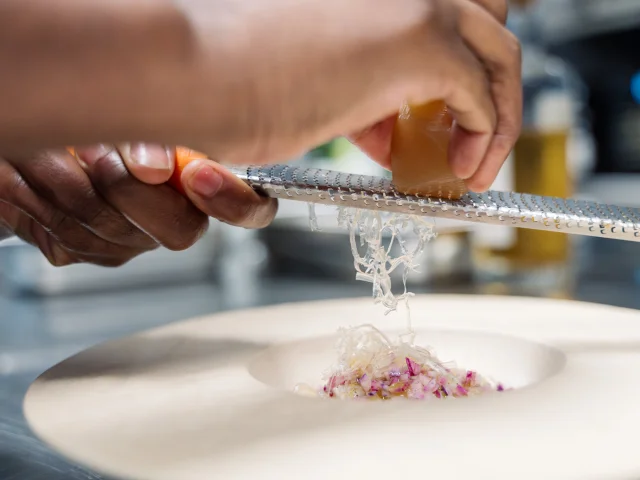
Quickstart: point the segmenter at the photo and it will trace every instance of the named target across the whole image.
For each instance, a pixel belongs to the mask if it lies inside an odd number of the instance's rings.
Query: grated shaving
[[[407,291],[407,275],[418,268],[416,261],[428,242],[436,236],[433,222],[420,216],[338,207],[338,224],[348,230],[356,274],[356,279],[372,283],[374,303],[383,305],[386,314],[397,310],[398,304],[403,301],[406,307],[407,319],[406,332],[393,341],[370,324],[341,329],[337,345],[338,363],[324,375],[324,384],[319,391],[302,384],[295,387],[298,393],[327,398],[358,398],[375,399],[408,398],[417,399],[466,397],[490,391],[504,391],[504,386],[484,378],[475,372],[458,368],[452,363],[441,362],[431,350],[416,345],[410,317],[409,300],[413,294]],[[402,269],[403,292],[397,296],[392,289],[392,273],[398,268]],[[309,220],[312,231],[318,229],[314,205],[309,203]],[[408,232],[418,238],[413,248],[408,248],[405,236]],[[401,252],[396,258],[391,257],[392,247],[397,244]]]

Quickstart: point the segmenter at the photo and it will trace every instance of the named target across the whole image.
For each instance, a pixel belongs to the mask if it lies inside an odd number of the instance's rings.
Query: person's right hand
[[[468,48],[477,58],[479,63],[476,67],[485,67],[491,90],[491,95],[496,116],[496,127],[492,136],[486,133],[475,138],[468,138],[469,129],[458,129],[457,135],[463,134],[463,138],[457,137],[452,147],[453,153],[451,161],[453,171],[461,178],[465,179],[467,184],[472,190],[483,191],[489,188],[516,141],[521,127],[522,105],[520,66],[520,53],[518,41],[503,27],[506,23],[508,10],[508,0],[463,0],[453,3],[459,9],[458,24],[458,32]],[[391,168],[391,139],[396,117],[392,116],[362,131],[351,134],[349,138],[372,158],[386,168]],[[468,149],[460,148],[460,142],[468,144]],[[483,149],[487,149],[483,157],[479,156]],[[478,7],[486,9],[484,14]],[[474,18],[478,23],[474,27]],[[491,113],[490,107],[486,112]],[[486,31],[482,32],[483,25]]]
[[[101,143],[143,142],[170,145],[187,145],[223,163],[266,163],[286,160],[339,136],[360,132],[396,115],[403,102],[418,104],[443,99],[453,111],[456,120],[450,154],[455,173],[476,190],[484,189],[495,175],[519,133],[521,102],[519,44],[498,19],[505,0],[154,0],[94,2],[56,2],[34,0],[26,7],[23,2],[9,2],[2,17],[3,35],[11,46],[0,52],[2,105],[0,113],[0,153],[23,155],[26,150]],[[384,164],[384,152],[372,155]]]
[[[456,123],[451,144],[451,160],[454,172],[474,190],[483,190],[489,186],[515,142],[520,130],[521,111],[520,51],[518,41],[503,25],[506,14],[506,0],[273,0],[269,2],[235,2],[222,23],[211,18],[209,10],[216,2],[181,0],[184,10],[192,19],[199,37],[203,38],[201,59],[220,57],[209,49],[219,48],[222,37],[230,57],[225,65],[200,63],[198,75],[191,75],[190,91],[198,90],[198,79],[209,81],[229,74],[228,85],[234,84],[233,108],[226,111],[227,143],[210,144],[202,142],[206,132],[195,127],[183,143],[201,150],[224,162],[239,163],[263,163],[286,159],[337,136],[365,130],[395,115],[404,101],[416,104],[442,98],[454,113]],[[388,159],[388,122],[357,143],[384,165]],[[202,96],[197,111],[219,109],[219,98]],[[376,151],[376,134],[386,143]]]

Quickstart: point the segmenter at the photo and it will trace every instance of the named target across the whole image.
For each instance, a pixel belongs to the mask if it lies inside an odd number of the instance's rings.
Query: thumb
[[[172,176],[174,169],[174,164],[175,148],[157,144],[145,143],[125,143],[116,146],[129,172],[140,181],[144,183],[153,185],[162,184],[168,181]]]

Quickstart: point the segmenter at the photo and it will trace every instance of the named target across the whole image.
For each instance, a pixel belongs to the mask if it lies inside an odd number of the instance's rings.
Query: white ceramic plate
[[[36,434],[67,457],[108,474],[139,480],[267,479],[436,478],[624,480],[640,477],[640,456],[636,447],[640,423],[640,312],[582,303],[532,299],[460,296],[423,296],[413,299],[412,310],[419,343],[434,346],[439,356],[499,380],[516,390],[476,398],[427,402],[346,402],[304,398],[291,392],[297,382],[319,383],[320,375],[333,361],[332,338],[339,326],[372,323],[386,331],[400,330],[402,319],[386,316],[368,299],[297,304],[228,313],[186,321],[92,348],[52,368],[33,384],[25,399],[25,414]]]

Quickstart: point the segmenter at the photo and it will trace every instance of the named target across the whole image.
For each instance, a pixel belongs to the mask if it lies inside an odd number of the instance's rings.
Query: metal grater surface
[[[460,220],[486,224],[500,225],[634,241],[640,241],[640,210],[631,208],[585,201],[507,192],[491,191],[482,194],[468,193],[458,200],[406,195],[397,192],[389,180],[378,177],[286,165],[232,167],[231,171],[255,189],[270,197],[315,203]]]

